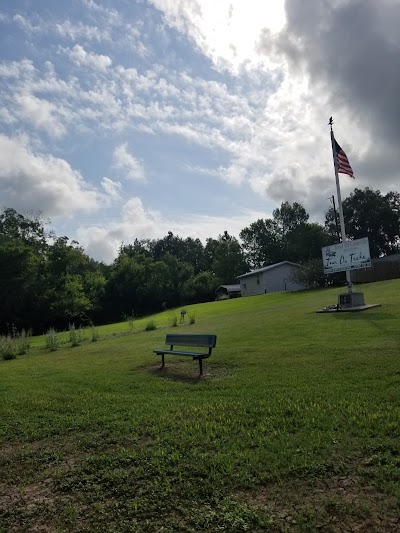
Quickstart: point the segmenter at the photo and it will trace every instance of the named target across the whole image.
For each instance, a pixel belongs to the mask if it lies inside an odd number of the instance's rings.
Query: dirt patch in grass
[[[22,531],[39,532],[51,532],[56,531],[54,520],[57,515],[54,494],[54,487],[51,479],[46,479],[41,482],[31,484],[23,487],[12,485],[0,484],[0,531],[3,526],[5,531],[16,532]]]
[[[191,383],[195,384],[203,381],[221,379],[229,377],[234,373],[235,367],[234,365],[215,363],[211,364],[207,363],[207,360],[203,361],[203,373],[200,377],[199,370],[199,365],[197,361],[193,361],[169,360],[167,358],[163,369],[159,362],[141,366],[140,369],[153,375],[164,379]]]
[[[400,516],[397,503],[378,491],[374,486],[364,484],[360,478],[355,477],[336,477],[325,479],[319,478],[308,482],[304,480],[297,480],[237,494],[237,499],[247,505],[252,509],[267,514],[277,531],[311,532],[315,531],[330,532],[369,532],[396,533],[400,531]]]
[[[54,503],[54,489],[52,479],[46,479],[41,482],[22,487],[0,483],[0,512],[3,512],[12,507],[18,504],[24,504],[25,508],[29,509],[39,504],[44,504],[48,505]]]

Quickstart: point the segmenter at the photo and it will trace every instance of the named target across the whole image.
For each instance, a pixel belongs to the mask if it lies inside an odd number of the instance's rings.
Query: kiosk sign
[[[322,248],[322,255],[324,270],[325,274],[371,267],[371,261],[368,237],[350,241]]]

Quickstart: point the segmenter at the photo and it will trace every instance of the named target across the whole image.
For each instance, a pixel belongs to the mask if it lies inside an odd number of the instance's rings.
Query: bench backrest
[[[208,334],[167,334],[165,343],[170,345],[189,346],[194,346],[214,348],[216,345],[216,335]]]

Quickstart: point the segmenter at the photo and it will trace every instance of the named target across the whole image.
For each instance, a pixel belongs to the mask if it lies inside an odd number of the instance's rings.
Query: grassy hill
[[[158,325],[155,331],[144,331],[149,318],[136,321],[132,333],[126,322],[99,328],[99,342],[86,341],[72,348],[64,334],[59,350],[50,353],[43,337],[34,338],[30,354],[0,364],[0,531],[99,531],[103,532],[278,531],[398,531],[400,527],[400,280],[362,285],[367,303],[382,303],[382,307],[359,313],[315,314],[315,310],[337,302],[338,289],[272,294],[186,307],[197,316],[194,324],[179,324],[174,333],[214,333],[219,337],[212,357],[204,362],[204,377],[198,378],[198,364],[187,358],[167,357],[164,371],[152,350],[163,346],[166,333],[171,331],[171,311],[152,317]]]

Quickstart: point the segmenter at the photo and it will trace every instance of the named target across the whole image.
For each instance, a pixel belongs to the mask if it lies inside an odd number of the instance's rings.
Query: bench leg
[[[164,368],[165,362],[164,358],[164,354],[160,354],[162,355],[162,367],[160,368]]]
[[[202,359],[203,358],[199,358],[199,363],[200,375],[204,374],[203,373],[202,360]]]

